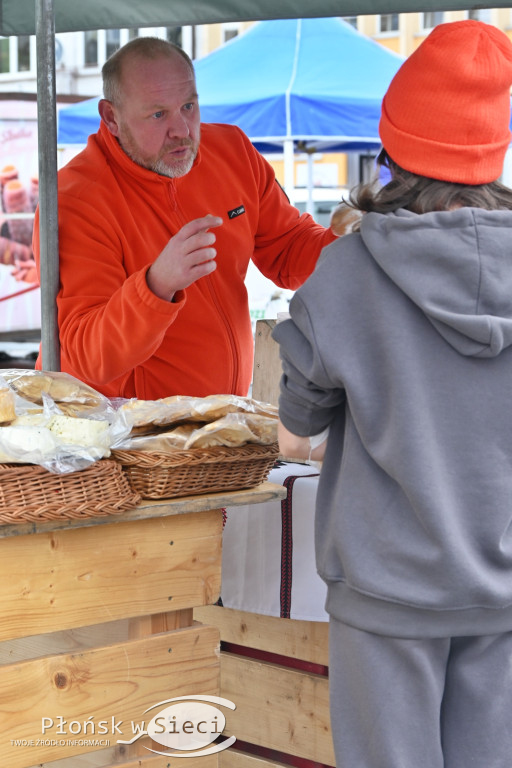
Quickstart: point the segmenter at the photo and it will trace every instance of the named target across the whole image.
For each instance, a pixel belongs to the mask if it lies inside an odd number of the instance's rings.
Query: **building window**
[[[222,25],[222,42],[225,43],[239,35],[239,25],[231,23],[232,24],[226,23]]]
[[[342,19],[344,21],[357,30],[357,21],[358,17],[356,16],[343,16]]]
[[[30,36],[19,36],[17,39],[17,72],[26,72],[31,70],[30,43]]]
[[[97,31],[88,31],[84,33],[84,62],[86,67],[91,66],[98,66],[98,35]]]
[[[183,46],[183,41],[182,26],[176,26],[174,27],[168,27],[166,30],[166,40],[182,48]]]
[[[433,12],[426,12],[422,13],[422,26],[423,30],[428,30],[433,28],[439,24],[443,23],[444,17],[444,12],[440,11]]]
[[[106,31],[106,59],[107,59],[120,48],[121,42],[121,37],[119,29],[115,30],[111,29]]]
[[[30,36],[0,37],[0,74],[33,72],[35,65],[35,37],[33,40]]]
[[[2,37],[4,38],[0,38],[0,73],[2,74],[9,73],[10,69],[10,61],[9,42],[9,38]]]
[[[383,14],[379,15],[379,32],[381,33],[398,32],[399,28],[399,14],[396,13],[392,14]]]
[[[111,29],[107,30],[97,30],[84,32],[84,67],[101,67],[107,59],[119,49],[122,45],[139,36],[139,29]]]
[[[483,9],[468,10],[468,19],[480,21],[487,23],[491,23],[491,16],[492,12],[490,8]]]

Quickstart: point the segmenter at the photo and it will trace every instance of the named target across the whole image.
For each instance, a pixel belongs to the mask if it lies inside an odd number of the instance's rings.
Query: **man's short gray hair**
[[[174,58],[177,53],[185,60],[194,74],[193,62],[183,49],[176,45],[161,38],[144,36],[135,38],[112,54],[103,65],[102,72],[104,98],[115,105],[119,105],[122,99],[121,88],[121,83],[123,62],[130,58],[137,58],[149,60],[154,60],[160,58]]]

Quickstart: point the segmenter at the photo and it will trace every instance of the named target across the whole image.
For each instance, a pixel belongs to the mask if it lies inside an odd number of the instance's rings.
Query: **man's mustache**
[[[165,146],[164,148],[164,152],[168,152],[177,149],[187,147],[192,147],[194,142],[190,139],[184,139]]]

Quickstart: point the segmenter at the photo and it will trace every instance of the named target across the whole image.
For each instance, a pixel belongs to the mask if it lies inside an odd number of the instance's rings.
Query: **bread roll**
[[[8,423],[14,420],[16,416],[15,409],[15,400],[14,393],[8,388],[0,388],[0,423]]]

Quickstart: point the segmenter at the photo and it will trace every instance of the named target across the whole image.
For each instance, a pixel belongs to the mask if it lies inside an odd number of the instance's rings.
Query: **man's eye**
[[[157,119],[161,118],[164,114],[164,112],[162,111],[157,111],[159,112],[155,112],[152,116]]]
[[[195,106],[195,104],[196,103],[192,102],[184,105],[184,110],[189,111],[193,110]]]

